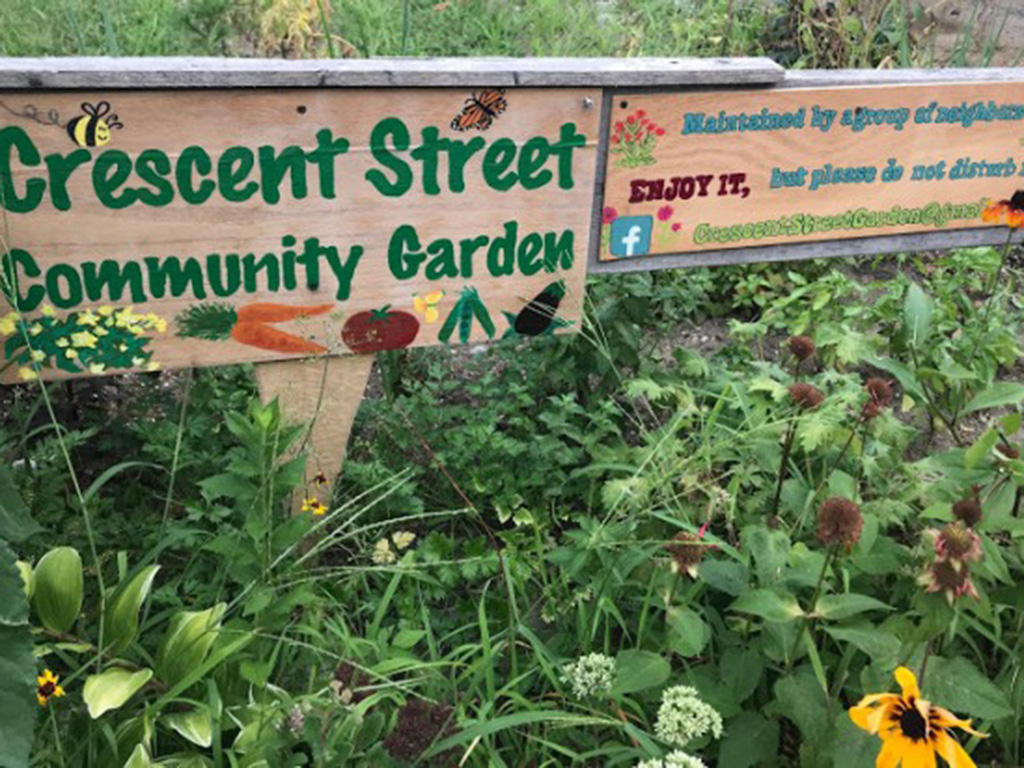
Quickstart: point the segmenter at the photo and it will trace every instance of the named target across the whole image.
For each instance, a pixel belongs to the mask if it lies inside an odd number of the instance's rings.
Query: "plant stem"
[[[794,440],[796,429],[796,420],[794,419],[790,424],[785,438],[774,498],[770,510],[770,515],[773,517],[777,515],[782,493],[783,484],[787,474],[789,458]]]
[[[833,544],[828,551],[820,572],[817,581],[810,603],[808,612],[801,623],[794,641],[791,651],[786,660],[786,672],[791,671],[803,636],[813,622],[813,612],[818,601],[826,574],[838,550],[839,544]]]

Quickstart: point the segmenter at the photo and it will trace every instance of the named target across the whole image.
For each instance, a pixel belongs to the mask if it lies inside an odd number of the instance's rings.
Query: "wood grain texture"
[[[352,425],[363,396],[374,358],[368,355],[310,360],[292,360],[261,363],[254,366],[261,397],[266,403],[277,397],[289,422],[309,424],[308,434],[294,447],[307,453],[305,484],[302,494],[293,498],[293,512],[299,512],[304,498],[315,498],[325,505],[329,504],[333,486],[342,466]],[[320,483],[316,479],[321,473],[326,482]]]
[[[44,204],[30,213],[7,213],[5,242],[31,255],[42,274],[33,276],[19,266],[22,292],[39,285],[60,290],[109,261],[139,264],[145,281],[142,302],[109,291],[75,306],[56,306],[58,321],[73,311],[134,305],[134,313],[157,316],[146,330],[153,362],[165,368],[261,361],[314,354],[279,342],[289,333],[336,355],[365,351],[345,341],[342,332],[355,317],[386,307],[416,319],[419,329],[412,345],[439,344],[442,326],[468,288],[478,291],[495,327],[489,335],[478,316],[466,324],[471,342],[503,337],[518,314],[551,283],[564,279],[566,293],[557,311],[569,331],[580,328],[601,96],[599,89],[509,89],[507,110],[485,131],[454,132],[448,125],[470,96],[470,90],[277,90],[89,92],[0,92],[1,126],[16,126],[26,131],[42,155],[81,152],[89,158],[73,172],[67,185],[70,210],[55,210],[49,185]],[[316,167],[307,163],[308,194],[298,200],[286,174],[277,204],[265,202],[259,162],[248,176],[261,190],[245,201],[229,202],[217,191],[203,204],[188,205],[179,196],[163,207],[136,203],[116,211],[100,205],[93,188],[93,168],[103,153],[116,150],[133,163],[148,149],[160,148],[176,168],[188,147],[203,146],[212,166],[192,181],[219,179],[220,159],[232,147],[309,152],[317,145],[316,134],[326,128],[351,142],[346,153],[335,158],[335,197],[320,194]],[[563,189],[556,180],[558,158],[550,156],[546,163],[554,180],[533,190],[518,184],[503,192],[482,182],[484,148],[467,157],[462,192],[454,189],[447,155],[438,164],[439,193],[425,192],[422,163],[411,158],[411,150],[422,143],[421,131],[434,126],[444,139],[481,142],[488,148],[503,138],[520,150],[534,136],[555,143],[567,122],[582,135],[582,145],[572,152],[571,185]],[[382,196],[365,177],[372,168],[396,175],[374,158],[369,139],[375,126],[384,118],[397,117],[409,127],[411,147],[396,154],[412,167],[412,190],[400,196]],[[83,102],[94,104],[108,99],[123,125],[105,147],[77,148],[64,128],[14,116],[31,105],[42,114],[54,109],[63,125],[81,114]],[[486,249],[508,231],[509,222],[515,222],[515,241],[571,243],[571,265],[565,259],[527,275],[520,260],[508,276],[492,273]],[[437,256],[433,243],[452,242],[459,274],[428,278],[429,258],[409,279],[396,279],[387,254],[394,231],[405,224],[414,228],[421,253]],[[194,305],[228,304],[239,315],[229,338],[181,338],[179,318]],[[204,272],[204,296],[196,296],[193,282],[184,295],[157,294],[147,269],[151,260],[164,265],[172,255],[185,265],[191,258]],[[293,287],[286,285],[284,252],[302,253],[308,240],[318,241],[319,281],[300,269]],[[266,302],[304,308],[334,305],[329,311],[291,319],[276,311],[259,333],[245,313]],[[229,260],[238,268],[250,263],[253,283],[222,299],[208,275],[219,271],[221,284],[230,279]],[[338,259],[349,260],[363,248],[347,298],[322,248],[335,247]],[[28,179],[46,179],[46,164],[14,163],[14,188],[25,191]],[[413,301],[443,289],[432,321]],[[267,272],[256,268],[268,254],[282,266],[276,289]],[[92,374],[124,373],[125,365],[106,366]],[[4,382],[17,380],[16,365],[0,374]],[[143,187],[134,171],[124,187]],[[458,343],[464,325],[457,324],[450,340]],[[46,370],[46,376],[63,377],[62,370]],[[166,177],[181,192],[173,171]],[[37,321],[40,307],[25,318]],[[261,338],[273,348],[252,345]],[[82,336],[85,345],[102,343]]]
[[[784,70],[768,58],[401,58],[314,60],[282,60],[172,57],[120,58],[98,57],[56,58],[0,58],[0,89],[90,89],[245,88],[396,87],[569,87],[776,83],[783,79]]]
[[[606,165],[603,205],[609,218],[640,217],[628,220],[652,231],[647,255],[632,255],[638,261],[673,254],[705,252],[716,256],[690,260],[705,264],[779,258],[777,248],[816,242],[831,244],[818,251],[856,252],[830,243],[854,239],[867,253],[892,248],[895,236],[945,233],[986,227],[979,215],[986,198],[1008,199],[1020,185],[1024,104],[1021,82],[989,82],[811,88],[778,88],[761,91],[711,91],[637,94],[617,93],[608,99],[613,106],[609,121],[616,126],[641,112],[666,130],[648,141],[649,151],[639,153],[611,135]],[[709,119],[762,113],[799,117],[795,128],[714,132],[684,130],[686,115],[702,114]],[[939,108],[990,104],[1009,105],[1013,119],[939,122]],[[601,259],[624,257],[625,245],[613,245],[612,226],[602,227]],[[813,109],[832,110],[836,121],[828,131],[813,126]],[[866,119],[882,114],[889,122],[855,129],[839,121]],[[891,160],[903,169],[902,176],[885,182],[883,172]],[[722,183],[722,174],[743,173],[743,182],[735,186]],[[678,187],[680,196],[652,191],[660,183]],[[992,228],[991,243],[1005,239],[1005,228]],[[744,255],[724,260],[721,251],[741,248]],[[919,107],[932,115],[933,122],[916,122]],[[970,171],[957,178],[954,170],[961,159]],[[978,170],[982,162],[1002,168],[997,176],[993,170]],[[942,241],[942,236],[921,239],[921,243]]]

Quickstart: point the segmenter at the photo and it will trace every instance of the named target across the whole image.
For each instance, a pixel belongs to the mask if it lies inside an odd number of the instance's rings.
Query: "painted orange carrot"
[[[298,336],[271,327],[269,323],[282,322],[325,313],[333,309],[334,305],[295,306],[270,303],[256,303],[237,308],[227,303],[191,305],[175,318],[177,336],[215,341],[228,339],[259,348],[289,354],[321,354],[328,351],[326,347]]]
[[[262,349],[289,354],[321,354],[329,351],[324,346],[265,324],[254,322],[237,322],[229,333],[234,340],[244,344]]]
[[[261,323],[271,323],[284,322],[296,319],[323,314],[329,312],[334,308],[333,304],[306,306],[296,306],[264,302],[246,305],[236,309],[237,323],[244,323],[252,322]]]

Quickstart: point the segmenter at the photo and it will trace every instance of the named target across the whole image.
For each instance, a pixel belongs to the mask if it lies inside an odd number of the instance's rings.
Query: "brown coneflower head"
[[[982,212],[982,220],[989,223],[1005,223],[1009,228],[1014,229],[1024,226],[1024,190],[1017,190],[1009,200],[990,200]]]
[[[982,520],[982,506],[976,490],[971,495],[954,503],[952,507],[952,512],[955,518],[968,527],[974,528]]]
[[[862,409],[862,419],[867,420],[875,418],[881,414],[884,409],[892,404],[893,396],[891,383],[878,377],[871,377],[864,383],[864,388],[869,396]]]
[[[834,497],[826,500],[821,504],[818,514],[818,537],[821,542],[828,546],[843,544],[849,549],[858,541],[863,527],[863,519],[858,505],[851,500],[840,497]]]
[[[967,595],[977,599],[979,596],[971,578],[969,569],[965,563],[958,564],[948,560],[935,560],[927,569],[920,579],[920,583],[926,587],[926,591],[930,593],[942,592],[951,605],[960,597]]]
[[[805,335],[793,335],[787,341],[787,346],[792,355],[801,363],[811,358],[816,353],[816,345],[812,338]]]
[[[707,547],[700,542],[700,535],[685,530],[675,535],[670,543],[665,545],[672,558],[671,566],[673,573],[680,574],[684,573],[695,579],[697,578],[697,570]]]
[[[933,533],[935,541],[935,552],[939,559],[951,561],[956,564],[960,564],[979,561],[982,557],[981,541],[977,534],[960,521],[945,526],[942,530]]]
[[[789,393],[792,400],[799,408],[806,411],[815,410],[824,402],[825,396],[823,392],[815,386],[802,382],[793,383],[789,388]]]
[[[453,734],[456,728],[451,707],[415,698],[410,700],[399,710],[397,721],[392,731],[384,740],[383,744],[385,749],[392,758],[399,761],[413,762],[419,760],[422,755],[433,743]],[[430,760],[429,765],[450,765],[455,752],[451,750]]]
[[[1005,443],[998,443],[995,449],[1002,458],[1009,460],[1015,460],[1020,458],[1020,448],[1017,446]]]

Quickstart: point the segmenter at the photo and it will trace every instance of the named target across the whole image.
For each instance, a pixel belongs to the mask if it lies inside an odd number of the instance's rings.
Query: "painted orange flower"
[[[976,764],[951,734],[951,729],[958,728],[978,737],[988,736],[973,729],[970,720],[963,720],[943,708],[932,705],[922,698],[915,675],[908,668],[900,667],[894,672],[901,689],[901,694],[887,693],[869,694],[848,711],[855,725],[882,738],[882,747],[876,762],[876,768],[936,768],[936,755],[942,757],[951,768],[976,768]]]
[[[982,212],[982,220],[988,223],[1005,223],[1009,228],[1014,229],[1024,226],[1024,190],[1017,190],[1009,200],[990,200]]]

